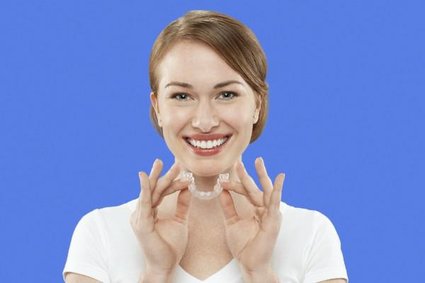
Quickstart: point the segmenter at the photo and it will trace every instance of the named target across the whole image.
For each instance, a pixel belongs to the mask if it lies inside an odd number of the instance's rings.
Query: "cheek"
[[[180,130],[185,127],[185,126],[188,122],[190,118],[188,111],[185,111],[181,109],[175,109],[167,107],[164,107],[161,111],[162,128],[164,133],[167,132],[176,132]]]
[[[254,110],[249,107],[235,107],[237,108],[227,109],[221,112],[220,116],[224,122],[225,120],[227,124],[231,125],[235,128],[242,129],[252,128],[254,119],[253,121]]]

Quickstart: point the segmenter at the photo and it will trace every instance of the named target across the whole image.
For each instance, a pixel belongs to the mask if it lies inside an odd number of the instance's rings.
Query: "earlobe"
[[[162,123],[159,112],[158,101],[157,95],[153,92],[151,92],[150,95],[151,104],[155,112],[155,114],[158,126],[161,127],[162,127]]]
[[[259,116],[259,110],[256,110],[253,116],[253,124],[256,124],[258,122]]]

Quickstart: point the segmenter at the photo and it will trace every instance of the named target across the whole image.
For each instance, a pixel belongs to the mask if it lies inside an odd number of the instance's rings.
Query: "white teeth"
[[[204,141],[206,140],[199,141],[201,140],[188,139],[188,141],[192,146],[203,149],[211,149],[215,147],[217,147],[223,144],[227,139],[228,138],[220,138],[222,139],[212,140]]]

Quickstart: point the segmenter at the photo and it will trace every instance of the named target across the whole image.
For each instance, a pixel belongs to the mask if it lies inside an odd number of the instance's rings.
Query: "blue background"
[[[249,148],[244,157],[252,174],[254,157],[263,156],[272,176],[283,170],[287,173],[283,199],[289,204],[319,210],[331,219],[339,232],[351,282],[419,282],[425,275],[424,216],[424,174],[425,38],[424,1],[166,1],[143,2],[139,1],[1,1],[0,13],[0,282],[61,282],[61,274],[73,230],[80,217],[94,208],[116,205],[137,197],[139,190],[137,171],[150,169],[152,161],[159,156],[170,166],[172,157],[148,119],[149,93],[147,63],[151,46],[158,33],[172,20],[191,9],[212,9],[234,16],[253,29],[265,49],[269,61],[270,109],[269,122],[261,138]]]

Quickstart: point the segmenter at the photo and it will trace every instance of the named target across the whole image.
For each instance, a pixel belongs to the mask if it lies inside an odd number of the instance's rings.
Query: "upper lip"
[[[193,134],[195,135],[185,136],[186,139],[200,140],[198,141],[209,140],[216,140],[224,138],[227,138],[231,135],[227,134]]]

